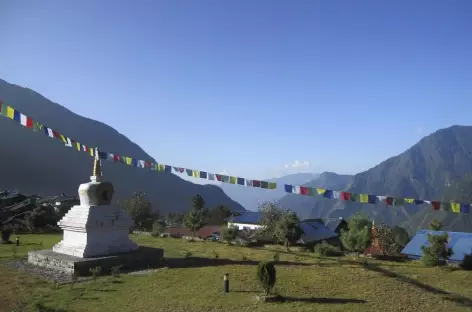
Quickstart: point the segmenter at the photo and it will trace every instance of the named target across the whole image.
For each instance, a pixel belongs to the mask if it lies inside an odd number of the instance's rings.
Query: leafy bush
[[[189,251],[187,251],[185,255],[185,259],[189,259],[192,255],[193,254]]]
[[[213,252],[215,259],[219,259],[219,253],[215,251],[213,251]]]
[[[429,247],[421,246],[421,249],[423,253],[421,259],[424,265],[429,266],[437,266],[443,264],[452,256],[453,252],[451,248],[447,247],[448,241],[449,241],[449,237],[447,233],[440,235],[434,235],[428,234],[428,238],[430,245]]]
[[[331,254],[332,251],[333,253],[335,248],[327,243],[326,241],[323,241],[319,244],[315,245],[314,250],[314,252],[321,256],[330,256]]]
[[[276,270],[273,262],[261,262],[258,264],[257,271],[257,278],[259,281],[266,294],[267,295],[268,295],[275,285],[276,281]]]
[[[3,244],[7,244],[11,243],[10,241],[10,237],[12,233],[12,230],[10,229],[3,229],[1,233],[1,243]]]
[[[120,271],[122,267],[122,265],[116,265],[118,266],[113,266],[111,269],[112,276],[116,278],[119,278],[120,276]]]
[[[239,231],[238,227],[234,226],[222,226],[220,232],[222,239],[227,242],[230,243],[235,240]]]
[[[152,226],[152,230],[151,235],[154,237],[159,237],[165,230],[165,224],[159,221],[155,221]]]
[[[248,259],[246,255],[242,255],[242,261],[247,261]]]
[[[92,278],[95,283],[97,281],[99,277],[101,272],[101,267],[99,266],[94,267],[96,268],[90,268],[89,271],[92,275]]]
[[[468,254],[465,254],[463,259],[460,265],[461,268],[465,270],[472,270],[472,252]]]

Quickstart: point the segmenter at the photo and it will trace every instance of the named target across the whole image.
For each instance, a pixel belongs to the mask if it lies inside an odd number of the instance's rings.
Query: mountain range
[[[269,182],[273,182],[277,183],[277,189],[271,190],[258,188],[242,187],[238,185],[223,183],[219,184],[219,187],[232,199],[239,203],[248,210],[256,211],[260,203],[267,201],[276,201],[284,197],[286,193],[284,190],[284,184],[300,185],[317,178],[320,174],[312,173],[296,173],[283,176],[278,178],[266,179]]]
[[[46,196],[59,194],[76,195],[79,184],[89,181],[92,170],[93,158],[83,152],[79,152],[73,148],[66,147],[58,140],[51,139],[42,133],[36,133],[5,117],[0,117],[0,159],[0,188],[18,190],[27,194],[34,194]],[[12,84],[0,79],[0,99],[31,118],[67,136],[90,146],[100,146],[101,150],[144,160],[155,161],[145,151],[125,136],[106,124],[77,115],[64,107],[49,100],[32,90]],[[230,199],[217,185],[198,185],[184,180],[174,174],[130,167],[122,164],[102,161],[105,178],[113,182],[115,189],[114,199],[122,199],[130,196],[136,191],[144,191],[155,207],[164,212],[172,211],[177,212],[187,211],[191,206],[191,198],[199,193],[204,199],[208,208],[222,204],[235,211],[245,211],[240,204]]]
[[[321,174],[318,178],[306,183],[306,185],[356,193],[364,193],[397,197],[408,197],[429,200],[441,200],[455,181],[461,181],[468,173],[472,172],[472,126],[452,126],[437,131],[421,139],[418,143],[399,155],[389,158],[369,170],[350,176],[341,176],[333,173]],[[390,225],[404,225],[411,233],[420,228],[425,228],[433,218],[443,219],[444,230],[472,231],[472,227],[467,219],[469,215],[460,214],[449,212],[439,212],[433,211],[430,205],[405,205],[405,207],[388,207],[381,203],[375,205],[325,199],[323,198],[288,194],[278,201],[279,205],[293,209],[303,218],[321,217],[326,218],[348,217],[356,212],[360,212],[378,221],[384,222]],[[319,181],[321,177],[325,177],[324,181]]]

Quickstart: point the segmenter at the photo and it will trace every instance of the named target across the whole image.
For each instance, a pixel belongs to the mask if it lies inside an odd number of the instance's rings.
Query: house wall
[[[261,225],[255,224],[254,224],[236,223],[228,222],[228,226],[235,226],[239,228],[237,229],[243,230],[245,227],[252,230],[261,228]]]

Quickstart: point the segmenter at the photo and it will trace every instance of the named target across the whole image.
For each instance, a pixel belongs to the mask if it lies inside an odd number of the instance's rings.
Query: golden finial
[[[99,153],[99,149],[98,145],[95,149],[95,154],[93,170],[93,177],[97,178],[102,176],[101,163]]]

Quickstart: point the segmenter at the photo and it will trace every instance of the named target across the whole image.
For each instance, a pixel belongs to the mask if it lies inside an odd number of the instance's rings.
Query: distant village
[[[67,212],[72,206],[81,204],[78,196],[68,196],[63,193],[57,196],[42,197],[35,195],[28,196],[16,191],[3,190],[0,194],[0,224],[2,232],[21,233],[37,233],[60,232],[57,223]],[[220,214],[194,231],[184,224],[184,214],[172,213],[160,217],[158,235],[162,237],[168,237],[197,240],[224,241],[225,239],[221,232],[222,228],[228,227],[237,229],[231,243],[241,245],[250,246],[276,244],[277,240],[261,231],[263,220],[263,213],[259,211],[248,211],[241,213],[229,213],[225,216]],[[334,250],[345,251],[341,239],[342,231],[348,231],[348,221],[341,218],[314,218],[299,221],[299,227],[302,233],[297,240],[292,243],[293,247],[300,247],[313,250],[316,246],[321,244],[330,246]],[[419,259],[422,255],[421,247],[428,244],[428,234],[432,234],[436,230],[441,230],[439,225],[437,228],[423,229],[418,231],[415,236],[411,237],[400,227],[393,227],[392,244],[396,244],[396,256],[406,256],[412,259]],[[468,233],[448,232],[449,242],[453,254],[449,260],[459,262],[472,250],[472,234]],[[392,253],[378,229],[373,222],[370,231],[371,243],[361,254],[370,255],[387,255]],[[157,230],[152,224],[146,229],[133,228],[133,233],[150,235]]]

